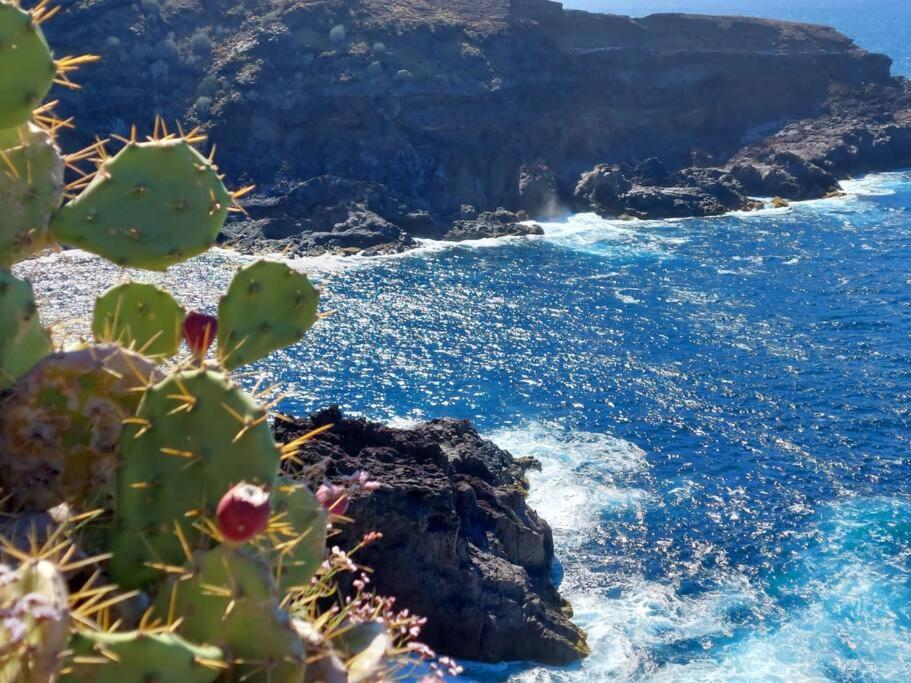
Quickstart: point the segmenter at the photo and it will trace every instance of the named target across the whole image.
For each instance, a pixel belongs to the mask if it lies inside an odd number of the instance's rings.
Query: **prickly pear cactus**
[[[223,494],[235,484],[244,481],[271,488],[278,471],[280,456],[264,411],[247,395],[223,375],[209,370],[202,369],[181,372],[170,376],[146,392],[134,421],[125,428],[121,444],[122,461],[117,484],[117,530],[112,539],[114,556],[108,566],[112,578],[123,586],[136,586],[161,574],[148,564],[181,564],[185,559],[185,552],[173,529],[176,523],[194,546],[200,532],[189,524],[193,518],[205,514],[212,515]],[[137,544],[137,532],[145,539]]]
[[[0,389],[7,388],[33,366],[38,360],[51,351],[51,342],[48,332],[41,326],[31,285],[14,277],[8,272],[0,270]]]
[[[110,633],[79,631],[73,637],[70,644],[73,655],[58,683],[213,683],[222,672],[224,664],[221,651],[218,647],[194,645],[175,635],[144,632]]]
[[[0,683],[51,683],[62,663],[62,656],[67,647],[70,619],[66,581],[52,561],[27,561],[14,570],[0,565],[0,613],[2,617],[0,624]]]
[[[6,493],[12,495],[17,504],[28,510],[45,510],[62,502],[85,504],[106,504],[113,492],[113,484],[118,462],[117,449],[124,422],[134,414],[144,388],[160,380],[162,375],[147,358],[114,345],[97,345],[46,356],[15,384],[12,392],[0,405],[0,454],[0,480]]]
[[[53,103],[39,105],[53,82],[72,86],[67,74],[94,56],[53,59],[39,27],[58,10],[42,0],[25,13],[16,0],[0,0],[0,488],[17,510],[0,528],[0,560],[22,563],[16,571],[0,568],[0,683],[302,683],[306,680],[365,681],[385,676],[388,653],[421,653],[404,645],[421,621],[392,614],[390,602],[365,591],[366,575],[352,582],[356,593],[336,605],[338,575],[359,568],[339,549],[324,563],[328,512],[304,484],[279,479],[280,462],[316,431],[278,449],[264,409],[205,358],[214,335],[222,369],[231,370],[300,340],[318,318],[318,292],[305,276],[280,263],[258,262],[240,270],[219,306],[220,319],[185,312],[173,298],[153,286],[128,282],[99,297],[92,325],[98,344],[54,354],[48,333],[40,324],[31,286],[3,270],[53,240],[84,249],[122,266],[161,270],[205,251],[214,241],[233,203],[252,187],[229,194],[214,163],[193,147],[204,139],[198,131],[172,136],[159,117],[149,141],[138,142],[134,128],[118,154],[109,156],[103,142],[62,158],[52,133],[69,124],[54,118]],[[177,352],[182,332],[199,367],[163,376],[154,363]],[[345,664],[332,650],[331,639],[346,635]],[[64,577],[74,585],[84,571],[85,586],[69,595]],[[75,165],[91,159],[98,169],[86,175]],[[65,167],[81,176],[64,186]],[[308,652],[323,663],[307,671]],[[61,207],[63,191],[80,194]],[[364,619],[384,622],[382,627],[361,626]],[[356,551],[380,536],[366,535]]]
[[[52,215],[59,207],[64,193],[64,161],[50,133],[30,123],[5,131],[6,135],[0,134],[0,250],[0,267],[6,267],[44,247],[48,242],[48,225]]]
[[[185,313],[183,307],[168,293],[151,284],[128,282],[112,288],[96,300],[92,328],[95,338],[100,342],[115,342],[151,357],[168,357],[176,354],[180,344]]]
[[[51,52],[39,26],[34,22],[32,14],[18,7],[18,3],[0,0],[0,128],[7,128],[25,123],[52,86],[57,70]]]
[[[102,161],[94,178],[81,194],[58,211],[51,224],[51,233],[59,242],[90,251],[119,265],[159,271],[206,251],[213,243],[224,222],[233,199],[222,182],[214,164],[198,152],[188,139],[169,137],[142,143],[130,142],[114,156]]]
[[[365,623],[348,623],[341,629],[342,633],[333,641],[333,649],[347,660],[347,683],[365,683],[371,680],[376,680],[382,673],[383,667],[387,665],[387,650],[393,647],[392,639],[384,625],[378,622],[367,622]]]
[[[273,518],[266,550],[270,557],[280,589],[284,593],[307,586],[325,558],[326,546],[327,514],[325,510],[306,485],[281,478],[272,493]]]
[[[319,294],[305,275],[294,270],[284,263],[259,261],[239,270],[219,304],[218,351],[226,368],[232,369],[265,357],[272,351],[298,342],[316,321]]]
[[[244,549],[219,546],[211,550],[198,552],[194,557],[188,575],[173,580],[168,590],[162,591],[155,605],[157,615],[170,621],[171,617],[184,616],[178,631],[190,640],[215,644],[224,650],[226,660],[232,668],[229,680],[241,680],[253,683],[302,683],[305,672],[305,647],[293,626],[290,617],[280,606],[275,584],[272,580],[269,566],[256,556]]]

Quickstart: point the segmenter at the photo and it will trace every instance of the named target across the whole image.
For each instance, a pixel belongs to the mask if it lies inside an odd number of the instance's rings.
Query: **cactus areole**
[[[216,513],[219,531],[230,541],[236,543],[245,543],[263,531],[268,524],[270,509],[270,497],[268,492],[261,487],[242,482],[229,490],[222,498],[217,506]]]
[[[0,1],[0,128],[7,128],[21,124],[28,120],[34,108],[38,106],[51,87],[57,71],[51,52],[43,35],[34,22],[31,14],[12,3]]]
[[[232,198],[223,184],[213,163],[201,155],[186,139],[176,138],[129,144],[102,163],[90,184],[75,199],[64,205],[51,222],[51,233],[58,241],[99,255],[119,265],[160,271],[206,251],[213,243],[225,220]]]

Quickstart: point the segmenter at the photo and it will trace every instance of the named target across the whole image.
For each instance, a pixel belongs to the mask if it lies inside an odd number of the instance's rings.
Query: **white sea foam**
[[[558,425],[534,422],[517,429],[500,430],[484,435],[516,456],[532,456],[542,463],[542,472],[529,472],[531,487],[529,502],[551,525],[557,535],[563,532],[578,539],[585,535],[578,532],[592,524],[604,510],[617,510],[645,503],[649,495],[643,490],[617,487],[607,483],[595,481],[587,469],[606,475],[604,479],[610,482],[611,476],[647,468],[646,453],[634,444],[607,434],[580,432],[565,433]]]
[[[579,666],[566,669],[512,665],[470,667],[466,680],[564,683],[569,681],[748,682],[812,683],[840,678],[901,683],[911,680],[911,643],[907,614],[910,557],[893,557],[888,547],[870,556],[870,544],[885,543],[890,534],[908,535],[899,522],[909,514],[909,504],[883,499],[844,502],[822,512],[819,522],[820,544],[809,546],[790,573],[779,581],[790,591],[806,598],[805,606],[785,615],[766,592],[738,574],[718,577],[719,588],[697,596],[680,595],[673,586],[630,575],[619,587],[605,593],[598,574],[574,560],[604,517],[655,504],[647,490],[621,485],[624,478],[648,471],[648,454],[634,444],[607,434],[567,431],[554,424],[535,422],[518,428],[495,431],[486,435],[515,455],[536,457],[543,464],[541,473],[532,473],[529,503],[551,523],[566,576],[561,589],[574,606],[576,623],[587,631],[592,655]],[[705,656],[690,655],[686,663],[655,662],[653,653],[677,646],[689,648],[705,646]],[[749,633],[735,632],[733,615],[749,612],[763,617]],[[904,548],[908,539],[899,537],[895,544]]]
[[[656,681],[719,681],[738,683],[750,681],[811,682],[837,680],[858,680],[903,683],[911,680],[911,635],[907,613],[911,575],[907,550],[894,556],[897,547],[907,547],[908,528],[904,521],[911,510],[908,500],[873,498],[849,500],[832,506],[822,514],[820,522],[820,543],[807,549],[794,571],[781,581],[806,599],[807,605],[784,617],[783,623],[759,630],[727,647],[719,657],[664,667],[651,678]]]
[[[911,180],[911,172],[905,171],[878,173],[867,175],[857,179],[844,180],[840,183],[844,191],[850,195],[867,196],[887,196],[895,194],[897,186],[905,184]]]

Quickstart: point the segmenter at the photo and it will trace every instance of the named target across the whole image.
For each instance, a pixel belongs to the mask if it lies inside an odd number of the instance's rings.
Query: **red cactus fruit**
[[[238,543],[243,543],[251,539],[265,529],[268,524],[270,512],[270,494],[262,488],[248,483],[242,482],[230,489],[221,499],[217,507],[216,514],[219,531],[230,541]]]
[[[347,511],[350,499],[346,488],[332,483],[325,483],[320,485],[315,494],[320,504],[332,514],[340,515],[344,515]]]
[[[196,312],[190,312],[185,318],[183,329],[184,338],[193,353],[199,358],[204,357],[216,335],[218,326],[217,319],[211,316]]]

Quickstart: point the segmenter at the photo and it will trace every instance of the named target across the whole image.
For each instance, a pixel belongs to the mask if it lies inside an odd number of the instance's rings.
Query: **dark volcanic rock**
[[[730,173],[718,168],[689,168],[672,175],[667,173],[658,159],[651,159],[637,166],[633,173],[638,183],[633,184],[620,167],[602,164],[581,176],[574,193],[576,208],[582,211],[592,210],[606,217],[624,216],[654,219],[694,216],[708,216],[751,207],[751,203],[737,179]]]
[[[561,212],[561,204],[557,181],[553,172],[544,162],[538,162],[531,164],[527,164],[520,169],[518,184],[518,207],[532,217],[549,218],[558,216]]]
[[[441,4],[424,0],[244,0],[228,6],[196,0],[163,3],[126,0],[63,2],[63,16],[45,25],[58,54],[101,53],[103,61],[79,71],[80,92],[58,91],[61,115],[74,116],[80,125],[63,136],[67,149],[81,149],[99,134],[128,132],[131,121],[157,113],[188,126],[200,124],[219,145],[219,164],[235,184],[254,183],[268,196],[280,198],[311,177],[345,179],[358,189],[356,204],[412,236],[441,238],[462,204],[483,212],[502,207],[543,215],[561,203],[618,215],[628,209],[666,216],[689,210],[704,214],[747,203],[746,194],[779,192],[795,199],[831,193],[837,178],[911,163],[911,100],[907,81],[890,76],[890,59],[866,52],[832,28],[760,19],[667,14],[638,18],[570,11],[549,0],[455,0]],[[319,217],[295,210],[269,218],[268,206],[250,206],[252,222],[227,230],[242,235],[238,244],[256,248],[259,230],[300,250],[408,247],[372,218],[329,195]],[[614,201],[608,185],[581,190],[594,200],[585,204],[573,196],[581,175],[599,164],[617,167],[636,189],[628,206]],[[677,172],[689,168],[727,171],[740,184],[688,185]],[[329,36],[338,24],[345,29],[342,41]],[[326,233],[310,241],[303,234]]]
[[[623,205],[622,197],[632,189],[632,184],[618,166],[603,164],[599,164],[590,171],[582,174],[575,188],[574,195],[577,206],[583,210],[590,209],[605,215],[611,215],[620,213]]]
[[[383,486],[369,495],[355,494],[347,514],[355,520],[331,543],[350,548],[365,532],[380,530],[384,539],[364,550],[360,560],[374,569],[373,581],[379,592],[396,596],[399,605],[429,618],[422,638],[440,653],[481,661],[525,660],[557,665],[569,664],[587,654],[584,634],[570,622],[571,608],[558,594],[550,578],[554,555],[551,528],[526,505],[524,471],[532,462],[520,462],[479,436],[467,421],[435,420],[411,429],[395,429],[360,419],[344,419],[336,407],[294,424],[276,424],[279,439],[289,440],[316,427],[333,422],[335,428],[306,443],[299,456],[307,464],[329,459],[329,478],[364,470]]]
[[[536,224],[523,223],[523,218],[517,214],[501,208],[494,211],[481,213],[474,219],[463,219],[455,221],[452,228],[443,236],[443,240],[454,241],[460,241],[496,237],[538,235],[543,234],[543,228]]]
[[[255,197],[246,202],[251,218],[227,224],[219,241],[247,252],[281,251],[296,255],[312,255],[327,252],[358,253],[393,253],[416,246],[416,241],[400,227],[381,217],[373,209],[381,210],[388,215],[396,215],[397,209],[376,186],[366,183],[358,183],[333,176],[321,176],[299,184],[277,196]]]
[[[729,210],[717,201],[715,197],[699,187],[648,187],[636,186],[623,196],[624,213],[630,216],[646,219],[657,219],[692,216],[702,216],[717,215]]]

